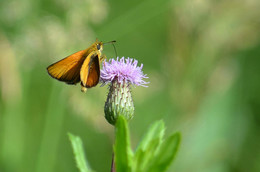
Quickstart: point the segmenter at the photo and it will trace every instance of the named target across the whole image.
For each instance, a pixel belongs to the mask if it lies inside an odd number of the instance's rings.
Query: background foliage
[[[130,125],[133,148],[151,123],[159,119],[164,119],[168,132],[179,130],[182,134],[182,143],[175,162],[169,171],[189,172],[220,171],[240,172],[245,171],[255,172],[260,171],[260,82],[259,78],[260,70],[260,39],[259,34],[260,0],[213,0],[209,1],[197,0],[146,0],[142,1],[136,0],[127,1],[83,0],[68,1],[62,0],[1,0],[0,6],[0,172],[32,172],[77,171],[67,133],[72,132],[82,138],[90,165],[98,171],[108,171],[110,166],[114,133],[113,128],[105,120],[103,110],[107,89],[98,87],[89,90],[87,94],[81,94],[79,86],[69,86],[54,80],[48,76],[46,69],[48,65],[70,54],[87,47],[98,38],[103,41],[117,40],[116,46],[119,56],[134,57],[144,64],[144,72],[148,74],[150,83],[148,88],[133,88],[133,95],[136,109],[135,116]],[[112,46],[106,45],[104,52],[109,58],[115,56]]]

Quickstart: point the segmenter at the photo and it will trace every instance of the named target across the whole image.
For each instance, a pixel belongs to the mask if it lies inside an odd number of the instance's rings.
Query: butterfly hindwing
[[[97,54],[93,53],[89,55],[88,56],[85,60],[81,68],[80,74],[81,84],[84,87],[89,88],[93,87],[97,85],[99,81],[100,73],[99,56]]]
[[[98,56],[95,56],[92,60],[91,66],[90,67],[89,74],[86,86],[88,87],[86,88],[89,88],[95,86],[99,83],[100,71],[100,67],[99,60]]]

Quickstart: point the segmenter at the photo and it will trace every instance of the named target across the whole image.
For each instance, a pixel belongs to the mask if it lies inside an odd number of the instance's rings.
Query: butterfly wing
[[[60,81],[66,82],[68,84],[75,84],[79,82],[80,80],[80,70],[83,63],[86,57],[87,51],[88,50],[82,50],[80,51],[75,53],[53,64],[48,67],[47,70],[50,76]]]
[[[97,85],[99,81],[100,73],[99,55],[94,53],[92,53],[88,55],[88,56],[85,60],[81,68],[80,75],[81,83],[82,87],[89,88],[93,87]]]
[[[89,88],[95,86],[99,83],[100,73],[100,67],[99,58],[100,57],[96,56],[92,59],[92,62],[90,66],[89,74],[86,85],[88,89]]]

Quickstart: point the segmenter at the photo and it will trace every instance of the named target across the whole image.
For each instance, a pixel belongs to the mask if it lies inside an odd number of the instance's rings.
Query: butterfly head
[[[96,45],[95,45],[97,50],[101,52],[103,49],[103,42],[97,42]]]

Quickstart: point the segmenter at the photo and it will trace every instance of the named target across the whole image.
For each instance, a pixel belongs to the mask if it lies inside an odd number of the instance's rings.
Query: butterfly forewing
[[[75,53],[55,63],[51,65],[47,68],[49,74],[54,78],[60,81],[66,82],[68,84],[75,84],[79,82],[80,80],[80,71],[81,67],[85,60],[87,51],[86,50],[82,50],[80,51]]]

